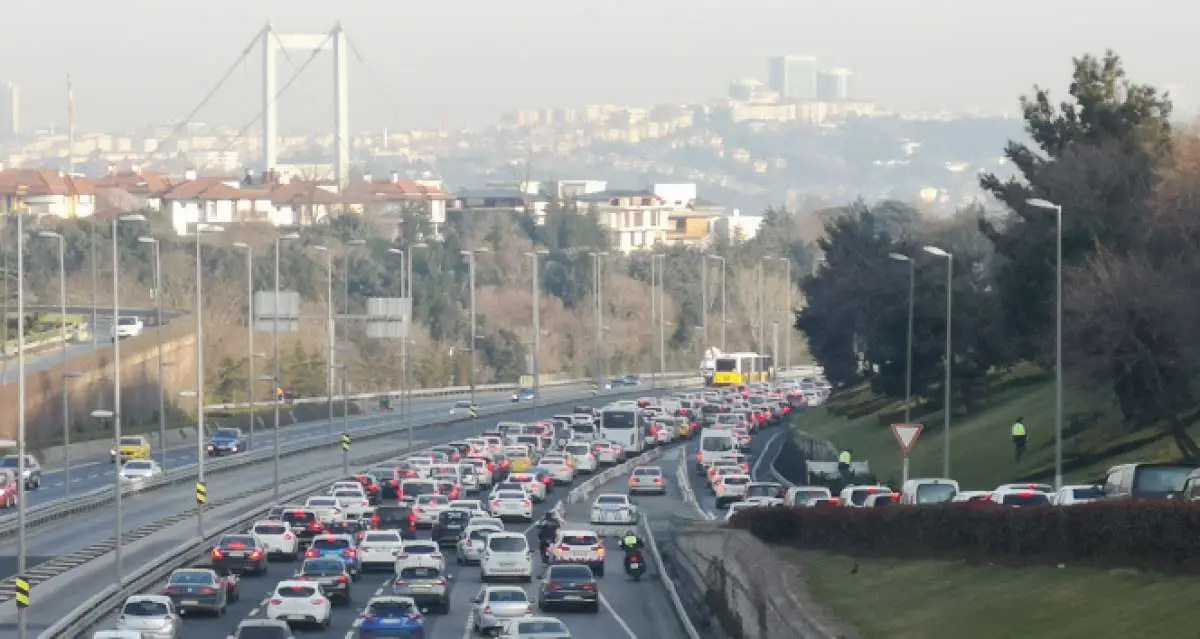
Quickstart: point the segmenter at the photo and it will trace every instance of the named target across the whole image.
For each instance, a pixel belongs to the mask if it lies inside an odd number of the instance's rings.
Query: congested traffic
[[[131,597],[121,607],[111,629],[96,631],[95,638],[140,637],[179,639],[195,636],[226,636],[240,639],[277,638],[328,631],[339,637],[432,637],[434,628],[450,626],[482,635],[518,638],[630,636],[606,579],[637,584],[649,567],[635,529],[639,519],[638,499],[655,499],[667,494],[668,479],[661,468],[649,464],[632,467],[619,490],[598,491],[578,518],[564,519],[563,497],[590,476],[652,450],[701,435],[703,393],[681,392],[616,402],[600,407],[578,405],[571,411],[533,422],[501,422],[476,436],[429,447],[341,478],[300,502],[274,505],[247,529],[223,536],[207,551],[205,560],[173,571],[160,590]],[[786,401],[778,397],[769,405],[749,401],[734,414],[748,417],[738,428],[750,433],[787,413]],[[246,596],[262,600],[234,623],[220,620]],[[581,620],[589,616],[612,619],[595,626]]]

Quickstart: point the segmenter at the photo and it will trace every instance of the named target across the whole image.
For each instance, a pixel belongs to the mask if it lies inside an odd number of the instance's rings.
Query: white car
[[[476,476],[479,490],[490,488],[494,481],[492,469],[488,468],[493,464],[486,459],[473,457],[468,459],[467,463],[475,467],[476,471]]]
[[[485,546],[487,537],[491,534],[497,532],[504,532],[504,525],[487,524],[481,525],[469,524],[456,546],[456,562],[460,565],[477,564],[481,560]]]
[[[893,491],[889,486],[883,485],[851,485],[843,488],[839,495],[840,505],[844,507],[859,508],[865,507],[866,501],[870,495],[882,493],[890,495]]]
[[[467,463],[459,464],[459,482],[464,492],[471,493],[476,493],[481,490],[481,479],[480,472],[474,464]]]
[[[1054,494],[1051,500],[1052,504],[1060,506],[1074,505],[1093,502],[1103,498],[1103,493],[1101,489],[1094,485],[1068,485],[1062,487],[1058,492]]]
[[[496,532],[487,537],[483,554],[480,561],[481,573],[481,581],[486,583],[495,578],[518,578],[527,583],[533,582],[533,553],[524,534],[513,532]]]
[[[572,442],[565,445],[564,452],[572,457],[575,462],[575,471],[582,474],[589,474],[596,471],[598,463],[596,456],[592,454],[591,445],[587,443],[577,442]]]
[[[140,317],[136,316],[119,316],[115,325],[113,326],[112,333],[113,340],[136,337],[142,334],[144,330],[144,324]]]
[[[604,543],[595,531],[585,530],[560,530],[551,550],[551,562],[556,563],[585,564],[589,566],[597,578],[603,577],[606,551]]]
[[[737,513],[754,508],[763,507],[763,504],[750,501],[741,501],[730,504],[724,517],[724,521],[728,521]]]
[[[257,539],[269,556],[281,556],[293,559],[298,559],[302,556],[298,538],[287,522],[272,520],[257,521],[252,525],[251,532]]]
[[[336,498],[327,496],[310,496],[305,503],[305,507],[313,512],[322,523],[331,523],[341,518],[342,514],[341,506]]]
[[[489,506],[489,510],[492,516],[502,519],[509,518],[519,518],[525,521],[532,521],[533,515],[533,505],[529,495],[524,491],[502,490],[494,494]]]
[[[619,460],[619,454],[611,442],[603,441],[597,441],[592,443],[592,450],[596,457],[599,464],[616,464]]]
[[[636,467],[630,474],[629,483],[629,494],[648,492],[666,495],[667,490],[666,479],[661,467],[653,466]]]
[[[488,515],[490,516],[476,518],[472,518],[468,525],[469,526],[478,526],[493,525],[503,530],[505,529],[505,524],[502,519]]]
[[[525,492],[536,502],[543,502],[547,496],[547,486],[532,473],[511,473],[506,481],[520,484]]]
[[[502,639],[540,639],[552,637],[559,639],[571,639],[572,635],[566,625],[559,618],[542,616],[530,616],[506,621],[497,638]]]
[[[157,462],[152,460],[131,460],[122,465],[120,472],[120,477],[122,481],[132,484],[142,483],[162,475],[163,471]]]
[[[546,457],[539,461],[538,466],[547,470],[558,484],[571,484],[574,480],[575,470],[562,458]]]
[[[466,400],[457,400],[449,410],[451,416],[466,413],[469,411],[472,405],[470,401]]]
[[[451,500],[447,497],[442,495],[420,495],[416,500],[412,511],[416,518],[417,527],[432,527],[437,520],[440,514],[450,509]]]
[[[162,595],[153,595],[139,594],[127,598],[117,619],[117,630],[139,632],[142,639],[178,639],[182,624],[180,615],[170,597]]]
[[[346,488],[339,488],[335,490],[331,496],[336,499],[339,506],[344,517],[351,518],[360,518],[372,510],[369,499],[360,484],[356,489]]]
[[[394,559],[394,573],[399,574],[403,568],[415,567],[435,567],[441,571],[445,572],[445,560],[440,548],[437,543],[429,540],[410,540],[402,542]]]
[[[143,639],[142,633],[132,630],[101,630],[95,632],[91,635],[91,639]]]
[[[394,567],[397,557],[403,546],[403,539],[399,531],[393,530],[372,530],[367,531],[357,547],[357,551],[361,567],[364,572],[379,567],[390,569]]]
[[[515,586],[484,586],[472,600],[474,610],[472,616],[474,629],[477,634],[484,635],[501,628],[510,620],[533,616],[535,607],[523,588]]]
[[[632,525],[637,523],[638,517],[637,507],[631,503],[628,496],[623,494],[602,494],[597,496],[592,505],[589,519],[590,523],[597,524],[620,525]]]
[[[470,513],[481,512],[487,512],[480,500],[466,500],[460,499],[458,500],[452,500],[449,505],[448,509],[464,510]]]
[[[331,619],[332,605],[328,598],[324,596],[318,584],[311,581],[285,580],[279,582],[268,600],[265,613],[267,618],[283,620],[289,624],[312,624],[324,630],[328,627]]]

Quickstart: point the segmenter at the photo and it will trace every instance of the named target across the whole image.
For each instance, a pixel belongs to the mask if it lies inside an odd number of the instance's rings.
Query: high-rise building
[[[20,134],[20,94],[19,85],[14,82],[10,81],[3,84],[5,90],[0,93],[0,139],[13,139]]]
[[[818,73],[817,87],[818,99],[827,102],[842,102],[850,99],[850,81],[853,73],[849,70],[842,68],[823,70]]]
[[[771,89],[778,92],[784,99],[813,101],[817,99],[817,86],[818,64],[815,56],[805,55],[786,55],[769,59],[768,67],[768,83]]]

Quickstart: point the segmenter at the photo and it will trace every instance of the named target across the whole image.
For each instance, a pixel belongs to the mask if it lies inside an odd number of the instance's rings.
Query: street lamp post
[[[907,263],[909,268],[909,283],[906,352],[905,393],[905,414],[904,419],[906,424],[911,422],[912,353],[914,325],[915,295],[915,261],[907,255],[892,252],[888,254],[889,259]],[[907,453],[903,455],[902,476],[902,483],[907,482],[909,474],[909,459]]]
[[[298,233],[286,233],[276,236],[274,243],[274,292],[272,306],[273,321],[272,334],[272,364],[273,370],[271,378],[272,382],[273,412],[273,495],[277,500],[280,495],[280,400],[275,391],[281,387],[281,380],[279,348],[279,334],[280,330],[279,321],[281,309],[280,298],[280,263],[281,243],[286,240],[294,240],[300,237]],[[289,317],[289,329],[292,321]]]
[[[652,301],[657,294],[657,301],[658,332],[659,336],[658,343],[658,364],[653,386],[657,387],[658,378],[665,373],[665,274],[666,256],[662,254],[651,255],[652,277]],[[658,284],[656,290],[653,286],[653,274],[657,262]]]
[[[1063,482],[1063,397],[1064,393],[1063,376],[1063,217],[1063,206],[1038,198],[1027,199],[1027,204],[1045,210],[1054,211],[1056,218],[1056,320],[1055,359],[1055,490],[1061,489]]]
[[[603,258],[607,257],[608,252],[588,252],[594,263],[594,279],[596,323],[596,332],[594,354],[596,365],[597,390],[603,388],[605,373],[606,373],[605,356],[603,346],[603,268],[604,262]]]
[[[166,423],[165,392],[165,382],[162,334],[162,301],[160,244],[157,238],[146,236],[138,236],[139,243],[149,244],[153,246],[154,254],[154,294],[156,314],[157,356],[159,406],[158,410],[159,420],[160,465],[165,473],[167,466]]]
[[[68,362],[67,353],[67,337],[65,275],[65,240],[61,233],[50,231],[42,231],[37,234],[40,238],[56,240],[58,249],[60,296],[60,359],[64,366]],[[66,491],[69,495],[70,484],[69,480],[70,452],[69,412],[68,408],[69,398],[67,390],[67,374],[63,374],[62,381],[63,423],[66,482]],[[18,270],[19,274],[23,273],[23,265],[19,265]],[[21,289],[18,293],[19,300],[23,299]],[[23,319],[23,314],[19,312],[19,316]],[[22,399],[25,392],[21,391]]]
[[[475,249],[461,251],[462,255],[466,256],[468,261],[470,330],[468,382],[470,389],[470,404],[475,407],[476,399],[475,377],[477,341],[476,288],[476,263],[475,258],[477,254],[487,252],[487,246]]]
[[[105,412],[112,421],[114,440],[113,453],[117,467],[114,473],[114,497],[116,514],[115,531],[115,566],[116,580],[119,585],[123,582],[123,568],[121,551],[123,536],[123,517],[122,490],[120,470],[121,410],[121,371],[120,340],[117,334],[117,327],[119,320],[119,259],[118,222],[144,222],[146,218],[140,214],[128,214],[112,218],[113,315],[112,320],[113,350],[113,408],[109,411],[93,411],[93,417],[104,418]]]
[[[247,364],[248,419],[249,427],[247,448],[253,450],[256,417],[255,404],[255,383],[254,362],[256,355],[254,348],[254,316],[253,283],[254,279],[253,270],[253,249],[247,242],[234,242],[232,246],[246,250],[247,290],[247,334],[248,344],[247,353],[248,357]]]
[[[71,418],[69,388],[69,381],[82,378],[85,374],[78,372],[65,372],[62,377],[62,395],[64,454],[64,496],[69,497],[71,493],[71,428]]]
[[[791,364],[792,327],[794,324],[794,308],[792,302],[792,278],[791,274],[792,260],[790,257],[782,257],[785,264],[786,300],[785,325],[784,323],[786,337],[785,344],[785,369],[791,371]]]
[[[524,253],[531,259],[531,299],[532,329],[533,333],[531,367],[533,379],[533,390],[534,418],[536,419],[540,401],[540,301],[539,262],[540,256],[549,255],[549,250],[539,250]]]
[[[328,344],[327,355],[327,392],[328,414],[327,419],[328,431],[331,435],[334,431],[334,411],[333,407],[336,377],[335,367],[336,363],[335,344],[336,324],[334,312],[333,285],[334,269],[333,250],[326,246],[313,246],[314,249],[324,252],[327,258],[327,340]]]
[[[724,256],[715,255],[711,258],[720,261],[721,265],[720,283],[721,287],[721,351],[727,351],[727,346],[726,338],[727,336],[727,304],[726,281],[727,262]]]
[[[702,337],[703,347],[701,357],[703,359],[703,353],[709,348],[708,321],[709,308],[708,301],[708,285],[707,276],[709,255],[706,253],[701,253],[701,290],[702,314]]]
[[[953,361],[952,346],[952,306],[953,254],[935,246],[924,246],[923,250],[932,255],[945,258],[947,265],[945,335],[944,392],[944,440],[943,463],[943,477],[950,478],[952,399],[951,395],[952,365]]]
[[[18,467],[16,476],[18,503],[18,558],[17,575],[24,580],[27,567],[26,530],[27,507],[26,502],[26,438],[25,331],[24,270],[24,212],[17,211],[17,307],[18,321],[17,334],[18,416],[17,441]],[[27,621],[26,608],[18,606],[18,635],[20,639],[25,639],[27,635]],[[61,254],[61,236],[59,236]],[[20,187],[20,191],[24,191],[24,187]],[[3,319],[7,324],[7,316]],[[4,273],[5,279],[9,275]]]
[[[205,390],[204,377],[203,289],[202,280],[203,267],[201,249],[201,237],[206,232],[220,232],[224,230],[221,226],[203,223],[197,223],[195,227],[195,281],[196,297],[195,301],[196,329],[196,387],[194,391],[197,404],[197,425],[196,429],[197,443],[196,449],[197,461],[197,484],[205,484],[205,453],[204,446],[205,424],[204,397]],[[197,500],[196,510],[197,514],[197,529],[200,537],[204,537],[204,505]]]

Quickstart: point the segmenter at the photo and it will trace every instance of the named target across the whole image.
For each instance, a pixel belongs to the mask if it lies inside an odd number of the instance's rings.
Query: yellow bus
[[[774,365],[772,357],[753,353],[727,353],[714,358],[715,368],[708,385],[715,386],[738,386],[758,382],[765,382],[774,378]]]

